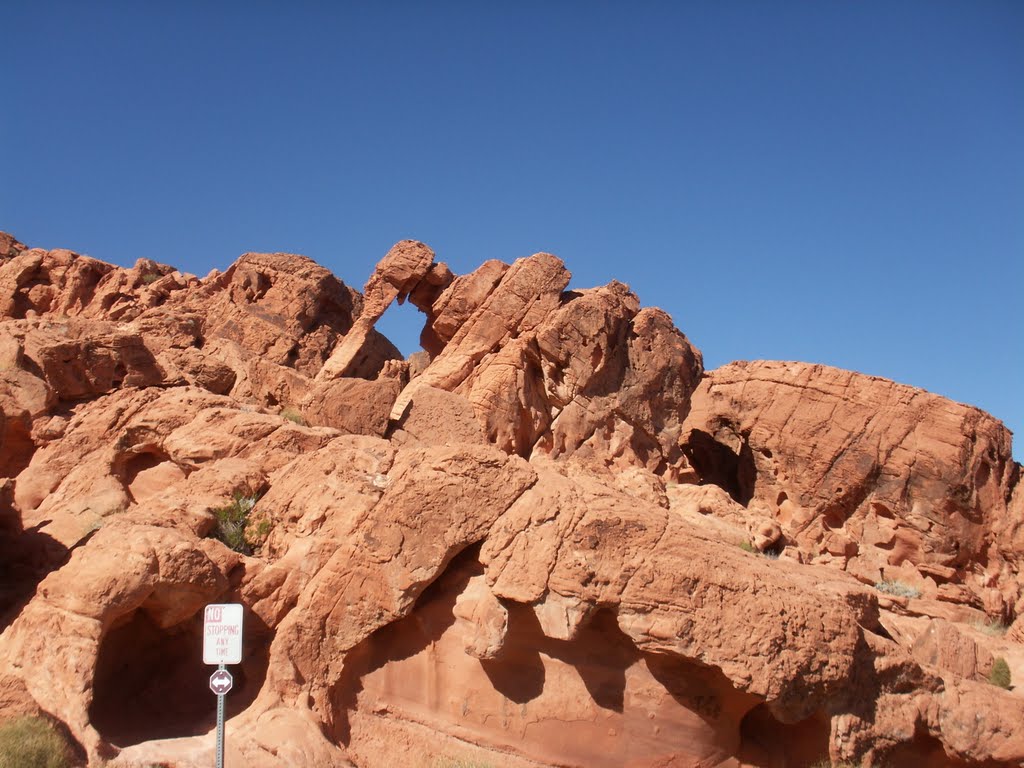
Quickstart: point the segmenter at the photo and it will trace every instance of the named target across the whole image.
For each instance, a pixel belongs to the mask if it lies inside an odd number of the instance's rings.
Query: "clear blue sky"
[[[423,239],[459,273],[491,257],[509,260],[545,249],[566,259],[578,288],[618,279],[631,285],[644,304],[664,307],[703,352],[708,369],[734,359],[795,359],[826,363],[891,378],[985,408],[1024,435],[1022,283],[1024,275],[1024,3],[1011,1],[699,2],[91,3],[4,2],[0,6],[5,53],[0,68],[0,226],[32,246],[68,247],[125,266],[144,255],[201,275],[248,250],[299,252],[312,257],[358,288],[393,241]],[[407,352],[415,347],[420,323],[412,309],[385,318],[385,331]]]

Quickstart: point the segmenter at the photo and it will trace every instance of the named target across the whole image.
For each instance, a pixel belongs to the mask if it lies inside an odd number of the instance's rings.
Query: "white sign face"
[[[242,659],[242,646],[243,606],[239,604],[212,604],[206,606],[204,616],[203,647],[203,663],[208,664],[240,664]]]

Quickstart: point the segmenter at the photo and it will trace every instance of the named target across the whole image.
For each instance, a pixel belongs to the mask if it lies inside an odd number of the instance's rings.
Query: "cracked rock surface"
[[[228,701],[228,765],[413,767],[466,763],[518,767],[812,766],[827,761],[893,766],[1016,766],[1024,762],[1024,693],[988,682],[997,662],[1024,681],[1024,496],[1008,430],[986,412],[890,381],[803,362],[739,361],[705,373],[700,353],[662,310],[646,307],[624,283],[574,289],[566,264],[544,253],[456,276],[425,244],[402,240],[378,264],[360,293],[302,255],[246,253],[227,270],[199,278],[145,259],[128,270],[64,250],[35,250],[0,232],[0,719],[39,714],[60,723],[83,766],[210,765],[215,701],[201,657],[203,605],[235,601],[245,606],[245,652]],[[374,327],[392,302],[409,300],[423,313],[422,352],[405,359]]]

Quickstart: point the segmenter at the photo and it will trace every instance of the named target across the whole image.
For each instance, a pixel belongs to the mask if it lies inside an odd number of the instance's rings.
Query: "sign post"
[[[233,678],[224,665],[241,663],[242,651],[242,642],[243,606],[239,604],[214,604],[206,606],[204,614],[203,649],[203,664],[216,664],[219,668],[211,675],[209,683],[211,690],[217,697],[216,764],[216,768],[224,768],[224,697],[233,688]]]

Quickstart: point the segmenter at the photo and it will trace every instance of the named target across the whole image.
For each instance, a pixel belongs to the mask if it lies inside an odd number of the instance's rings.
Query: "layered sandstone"
[[[661,310],[646,308],[623,283],[575,290],[565,264],[546,253],[456,276],[421,242],[398,242],[357,292],[303,256],[247,253],[226,271],[198,278],[143,259],[127,270],[67,251],[42,251],[0,234],[0,617],[0,717],[43,713],[66,728],[84,764],[208,766],[212,758],[213,704],[201,658],[201,608],[209,602],[240,602],[246,607],[246,652],[229,699],[228,766],[423,766],[465,759],[498,766],[808,766],[824,760],[893,765],[1016,765],[1024,761],[1024,697],[986,680],[1000,657],[1024,680],[1022,492],[1007,429],[982,411],[882,379],[802,363],[739,362],[705,374],[700,353]],[[423,353],[406,360],[373,327],[392,302],[409,300],[424,314]],[[217,513],[234,498],[255,500],[239,552],[216,540]]]

